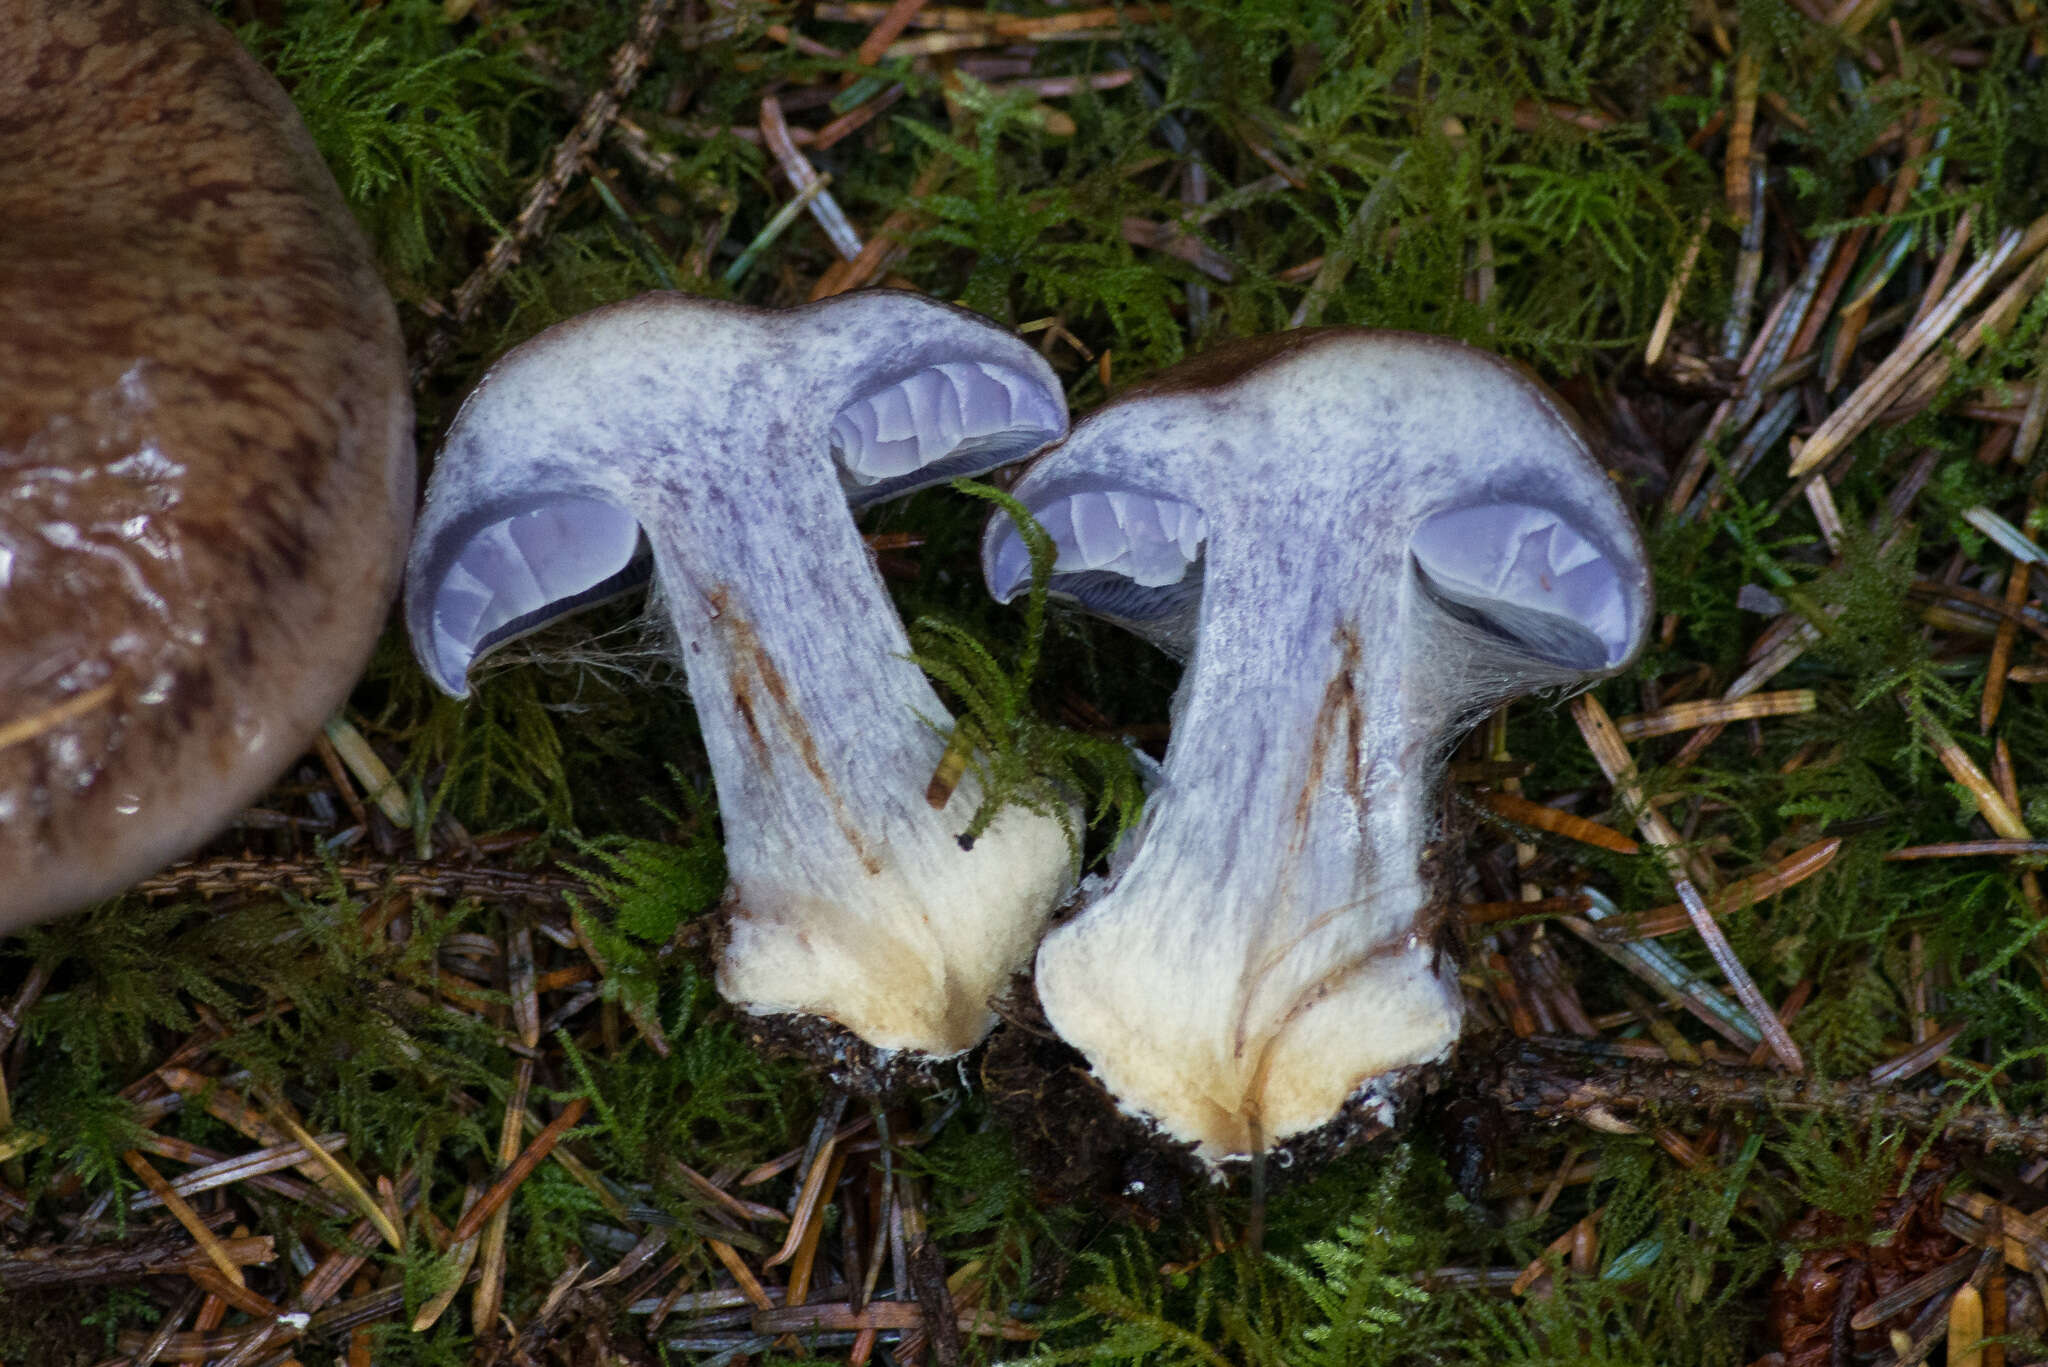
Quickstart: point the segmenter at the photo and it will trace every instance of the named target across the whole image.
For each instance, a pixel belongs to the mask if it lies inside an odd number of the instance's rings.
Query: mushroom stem
[[[1044,915],[1069,880],[1068,855],[1058,823],[1025,811],[1006,812],[969,852],[956,839],[979,790],[970,773],[947,811],[933,811],[923,792],[944,748],[949,715],[909,656],[910,644],[834,483],[778,481],[776,514],[742,524],[720,523],[714,503],[673,492],[649,523],[660,595],[678,639],[691,643],[683,659],[724,810],[726,851],[732,886],[726,904],[730,937],[717,974],[722,993],[757,1009],[798,1010],[853,1024],[871,1044],[944,1056],[973,1047],[993,1022],[988,1003],[1031,950]],[[801,538],[773,529],[808,527]]]
[[[1438,797],[1437,746],[1455,700],[1428,686],[1427,668],[1373,643],[1401,631],[1412,610],[1405,531],[1303,527],[1295,508],[1290,541],[1322,550],[1285,560],[1240,552],[1271,535],[1257,526],[1212,535],[1195,649],[1176,708],[1173,745],[1127,866],[1073,928],[1049,936],[1039,955],[1039,987],[1064,1038],[1088,1055],[1111,1093],[1141,1104],[1178,1133],[1203,1133],[1208,1156],[1248,1152],[1327,1120],[1366,1079],[1441,1055],[1455,1037],[1462,1004],[1422,912],[1430,899],[1421,864]],[[1142,1018],[1061,1010],[1066,1003],[1112,999],[1144,1004]],[[1256,914],[1161,918],[1141,908],[1256,907]],[[1169,1114],[1186,1103],[1208,1114]]]
[[[820,1016],[879,1048],[945,1057],[973,1046],[994,1022],[989,1003],[1023,964],[1073,872],[1062,823],[1044,814],[1012,809],[967,851],[955,839],[979,793],[971,781],[951,818],[925,801],[926,784],[945,746],[946,711],[909,657],[910,645],[848,510],[961,473],[975,473],[1034,452],[1065,427],[1065,406],[1053,373],[1029,347],[981,318],[918,296],[867,290],[780,314],[674,294],[647,295],[560,324],[501,359],[464,405],[437,465],[409,571],[408,617],[417,654],[443,688],[460,695],[476,656],[652,571],[695,702],[721,805],[731,879],[718,986],[753,1014]]]

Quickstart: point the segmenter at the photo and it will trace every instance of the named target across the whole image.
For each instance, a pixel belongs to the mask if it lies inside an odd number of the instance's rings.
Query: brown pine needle
[[[2037,349],[2034,383],[2028,388],[2010,458],[2023,466],[2028,463],[2040,444],[2044,429],[2048,429],[2048,340]]]
[[[123,1154],[123,1160],[191,1236],[223,1278],[237,1288],[246,1287],[246,1281],[238,1265],[196,1212],[168,1183],[140,1151],[130,1150]]]
[[[449,1275],[448,1285],[424,1304],[411,1323],[411,1331],[416,1334],[429,1331],[454,1301],[464,1286],[477,1253],[480,1240],[478,1236],[452,1241],[451,1248],[455,1264]],[[464,1216],[475,1207],[481,1193],[472,1183],[466,1189],[461,1212]]]
[[[2020,839],[1990,839],[1964,842],[1949,842],[1908,847],[1889,852],[1882,858],[1888,862],[1906,862],[1918,860],[1986,856],[2048,855],[2048,840]]]
[[[822,275],[811,290],[809,298],[813,301],[863,287],[890,267],[906,251],[905,240],[923,221],[926,214],[915,205],[937,190],[951,170],[950,158],[938,156],[922,171],[906,196],[907,206],[890,213],[878,230],[867,238],[858,256],[853,261],[836,263]]]
[[[498,1210],[558,1144],[562,1137],[580,1121],[589,1104],[587,1097],[574,1097],[491,1185],[475,1205],[459,1221],[452,1236],[459,1242],[475,1236]]]
[[[907,92],[907,87],[900,82],[887,88],[877,95],[818,129],[810,145],[814,151],[825,151],[866,126],[900,100]]]
[[[217,1296],[234,1308],[254,1317],[275,1320],[284,1318],[288,1312],[282,1307],[250,1289],[239,1280],[232,1281],[210,1268],[194,1268],[187,1271],[187,1277],[209,1294]]]
[[[1985,1283],[1983,1294],[1984,1333],[1987,1338],[1994,1339],[2002,1338],[2008,1331],[2008,1315],[2006,1282],[2003,1266],[1994,1261]],[[2002,1343],[1990,1343],[1984,1347],[1982,1367],[2006,1367],[2006,1349]]]
[[[1799,448],[1787,473],[1794,480],[1823,464],[1869,424],[1906,383],[1909,372],[1946,334],[2020,244],[2020,233],[2008,229],[1993,249],[1978,260],[1939,304],[1897,346]]]
[[[1731,215],[1738,224],[1748,224],[1753,213],[1751,163],[1756,112],[1762,65],[1754,48],[1746,41],[1737,56],[1734,75],[1734,108],[1730,125],[1724,173],[1726,195]]]
[[[2031,833],[1997,788],[1938,721],[1903,696],[1901,702],[1934,749],[1942,765],[1956,782],[1969,791],[1981,816],[1997,835],[2010,840],[2031,841]]]
[[[771,1334],[872,1330],[888,1331],[923,1328],[926,1312],[917,1303],[906,1301],[877,1301],[857,1310],[849,1303],[758,1310],[752,1317],[752,1327],[756,1333]],[[1000,1337],[1012,1341],[1029,1341],[1038,1337],[1037,1331],[1026,1324],[981,1310],[965,1310],[956,1316],[960,1330],[971,1335]]]
[[[894,0],[877,20],[857,50],[854,61],[861,66],[872,67],[880,60],[889,47],[927,4],[929,0]]]
[[[1829,866],[1839,852],[1842,842],[1838,836],[1807,846],[1761,872],[1730,884],[1708,904],[1716,919],[1762,901],[1810,877]],[[1684,905],[1672,904],[1641,913],[1610,918],[1597,924],[1596,935],[1616,941],[1638,940],[1680,933],[1691,926],[1692,920]]]
[[[739,1219],[751,1222],[786,1222],[789,1217],[783,1212],[771,1206],[738,1198],[717,1185],[693,1168],[679,1160],[671,1159],[671,1167],[692,1188]]]
[[[1641,852],[1637,842],[1605,825],[1533,801],[1515,794],[1499,791],[1483,791],[1473,795],[1476,802],[1495,814],[1514,823],[1558,835],[1622,855],[1634,855]]]
[[[503,1205],[488,1219],[480,1245],[481,1266],[479,1281],[471,1303],[471,1323],[479,1334],[493,1332],[501,1305],[507,1260],[506,1237],[510,1213],[510,1205]],[[534,1060],[522,1057],[516,1063],[512,1087],[501,1123],[498,1159],[501,1169],[508,1168],[517,1158],[525,1108],[535,1071]]]
[[[1811,689],[1749,694],[1740,698],[1708,700],[1671,705],[1654,712],[1615,719],[1616,730],[1628,742],[1747,720],[1808,713],[1816,709],[1816,695]]]
[[[1923,360],[1898,389],[1884,416],[1888,419],[1906,418],[1924,406],[1947,380],[1954,367],[1970,359],[1993,334],[2005,331],[2024,307],[2048,280],[2048,256],[2035,255],[2027,266],[1959,336],[1952,347]],[[2009,258],[2014,262],[2028,259],[2032,229]]]
[[[912,11],[906,26],[917,29],[972,33],[1026,39],[1064,30],[1089,28],[1126,23],[1164,22],[1172,16],[1169,6],[1139,4],[1117,9],[1107,7],[1038,18],[997,14],[962,6],[919,6]],[[819,19],[837,23],[877,24],[897,6],[889,0],[853,0],[849,3],[819,3],[814,10]]]
[[[511,1014],[521,1042],[531,1049],[539,1045],[541,1016],[532,929],[528,922],[519,920],[506,936],[504,961],[506,966],[507,992],[511,1000]]]
[[[837,1148],[838,1138],[837,1133],[827,1136],[819,1147],[790,1218],[790,1224],[784,1243],[778,1251],[763,1263],[764,1269],[776,1266],[794,1257],[814,1222],[820,1215],[823,1194],[829,1189],[826,1181]]]
[[[1783,1068],[1795,1073],[1805,1070],[1801,1053],[1735,953],[1684,868],[1679,835],[1646,800],[1637,779],[1635,766],[1605,709],[1590,692],[1572,700],[1572,714],[1590,750],[1625,806],[1638,813],[1639,827],[1666,869],[1694,926],[1716,964]]]
[[[1857,217],[1866,220],[1850,230],[1829,268],[1818,293],[1788,351],[1788,359],[1798,359],[1810,352],[1822,333],[1874,227],[1870,219],[1881,205],[1885,193],[1882,186],[1873,186],[1857,210]]]
[[[1528,1264],[1510,1287],[1510,1295],[1523,1296],[1542,1278],[1551,1271],[1554,1259],[1561,1261],[1571,1258],[1576,1244],[1591,1233],[1592,1228],[1604,1211],[1604,1206],[1594,1209],[1571,1228],[1551,1242],[1540,1255]]]
[[[1583,914],[1590,905],[1590,899],[1581,894],[1524,901],[1463,903],[1458,909],[1468,925],[1539,917]]]
[[[751,1169],[734,1180],[733,1185],[741,1188],[759,1185],[802,1163],[807,1151],[804,1147],[790,1150]],[[832,1134],[829,1142],[835,1145],[841,1144],[873,1125],[873,1115],[860,1116],[839,1126]]]
[[[1711,218],[1710,214],[1703,211],[1669,286],[1645,349],[1644,366],[1653,368],[1661,357],[1676,319],[1676,314],[1697,264]]]
[[[823,1187],[826,1196],[821,1199],[817,1214],[809,1220],[807,1228],[791,1262],[784,1303],[790,1306],[801,1306],[809,1295],[820,1240],[825,1226],[824,1209],[829,1203],[829,1193],[836,1190],[846,1165],[846,1153],[835,1154]]]
[[[1975,205],[1970,205],[1959,217],[1956,227],[1931,276],[1909,325],[1917,325],[1940,297],[1946,292],[1968,244],[1975,217]]]
[[[733,1247],[720,1240],[707,1238],[707,1243],[715,1255],[733,1277],[750,1304],[763,1311],[774,1309],[773,1302],[758,1279]]]
[[[2007,611],[1996,629],[1980,705],[1979,720],[1981,730],[1988,733],[1995,723],[2001,708],[2012,651],[2017,640],[2018,618],[2028,595],[2030,572],[2026,563],[2017,562],[2009,569],[2003,601]]]
[[[1960,1021],[1871,1069],[1868,1076],[1871,1082],[1885,1086],[1895,1086],[1911,1079],[1946,1056],[1967,1027],[1968,1021]]]
[[[1168,20],[1172,12],[1167,5],[1133,5],[1073,11],[1044,17],[980,16],[975,25],[946,24],[942,30],[897,39],[882,52],[883,61],[923,57],[1004,45],[1011,42],[1060,40],[1077,41],[1115,37],[1124,26]]]
[[[2037,1218],[1980,1192],[1960,1192],[1946,1198],[1945,1204],[1950,1210],[1967,1217],[1976,1228],[1962,1236],[1982,1243],[1994,1224],[2002,1236],[2001,1253],[2006,1264],[2016,1270],[2027,1271],[2034,1266],[2048,1269],[2048,1231]],[[1950,1222],[1945,1217],[1943,1224],[1947,1228]]]

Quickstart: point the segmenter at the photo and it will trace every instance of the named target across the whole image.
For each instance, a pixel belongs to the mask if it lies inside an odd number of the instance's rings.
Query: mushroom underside
[[[1408,547],[1419,579],[1430,600],[1449,615],[1547,663],[1587,671],[1618,667],[1633,645],[1624,574],[1616,562],[1560,512],[1522,502],[1485,502],[1439,512],[1420,523]],[[1056,555],[1048,590],[1089,612],[1143,629],[1147,623],[1182,622],[1191,632],[1193,612],[1202,592],[1203,547],[1209,533],[1203,511],[1188,503],[1093,482],[1032,501],[1027,509],[1054,542]],[[1030,583],[1029,549],[1014,528],[1004,528],[989,559],[988,582],[997,601],[1010,602]]]
[[[507,497],[472,519],[473,530],[458,534],[432,589],[431,634],[435,680],[448,692],[461,695],[467,670],[487,652],[566,616],[644,585],[652,575],[652,557],[636,517],[608,498],[543,489]],[[861,507],[955,474],[973,474],[1019,458],[1057,434],[1065,419],[1028,375],[997,363],[961,361],[924,368],[852,400],[835,416],[828,439],[851,503]]]
[[[988,361],[951,361],[920,370],[850,401],[836,416],[830,428],[830,444],[851,504],[859,508],[941,479],[980,472],[1020,458],[1062,431],[1066,417],[1032,378],[1008,366]]]

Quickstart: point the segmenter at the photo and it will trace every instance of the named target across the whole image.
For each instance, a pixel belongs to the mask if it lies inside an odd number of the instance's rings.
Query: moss
[[[1965,1026],[1946,1061],[2016,1112],[2048,1107],[2043,948],[2022,860],[1885,861],[1899,847],[1982,837],[1976,809],[1933,752],[1931,720],[1987,771],[1997,751],[1976,725],[1990,635],[1929,621],[1927,580],[1996,592],[2009,558],[1960,519],[1979,505],[2028,521],[2045,460],[1979,462],[1978,395],[2017,406],[2040,371],[2048,295],[1957,367],[1922,415],[1859,436],[1833,495],[1849,531],[1837,554],[1785,477],[1781,443],[1698,521],[1655,516],[1658,484],[1706,420],[1734,289],[1739,231],[1725,198],[1726,114],[1746,53],[1767,96],[1766,305],[1821,234],[1873,227],[1877,313],[1914,303],[1966,211],[1977,248],[2048,209],[2048,107],[2029,30],[1992,7],[1895,7],[1905,59],[1777,2],[1355,5],[1334,0],[1188,0],[1165,22],[1035,46],[1028,74],[1124,80],[1056,103],[1071,132],[993,69],[893,59],[869,73],[846,57],[867,32],[829,7],[711,7],[657,48],[627,108],[658,162],[603,144],[471,317],[451,328],[443,304],[509,223],[631,30],[632,8],[548,0],[521,6],[287,0],[215,6],[290,89],[379,253],[417,352],[445,331],[453,343],[418,388],[424,450],[491,357],[561,317],[664,286],[767,304],[798,303],[835,257],[809,220],[755,242],[788,193],[750,128],[764,91],[835,97],[876,76],[905,94],[862,133],[811,155],[863,232],[908,214],[897,274],[1043,341],[1078,412],[1195,350],[1315,317],[1452,334],[1528,362],[1611,419],[1600,440],[1635,476],[1669,633],[1598,695],[1616,716],[1726,688],[1773,617],[1744,607],[1763,589],[1822,636],[1768,686],[1814,690],[1814,711],[1730,729],[1680,762],[1685,734],[1635,744],[1645,788],[1692,848],[1732,872],[1839,836],[1834,864],[1773,900],[1723,917],[1734,949],[1774,1003],[1811,984],[1791,1031],[1816,1072],[1848,1077],[1894,1057],[1914,1033],[1916,975],[1933,985],[1932,1015]],[[523,1324],[621,1201],[690,1233],[678,1274],[721,1275],[697,1232],[741,1239],[674,1167],[742,1169],[799,1144],[825,1098],[800,1068],[757,1058],[711,987],[700,922],[720,893],[722,857],[704,757],[681,681],[654,659],[630,602],[539,635],[461,706],[433,696],[394,629],[350,709],[425,808],[413,831],[370,824],[359,846],[252,827],[217,849],[311,872],[288,892],[237,894],[230,915],[189,894],[138,895],[8,942],[0,986],[48,971],[10,1075],[13,1135],[36,1137],[0,1174],[30,1197],[37,1229],[103,1195],[120,1228],[144,1112],[123,1094],[184,1040],[222,1028],[205,1067],[350,1137],[347,1159],[365,1174],[418,1177],[434,1221],[453,1223],[465,1188],[490,1179],[519,1045],[506,983],[448,982],[449,962],[530,922],[519,904],[407,893],[394,882],[408,857],[477,837],[509,872],[583,867],[574,924],[602,964],[591,1005],[541,1041],[536,1117],[580,1095],[590,1107],[568,1141],[604,1194],[550,1160],[515,1195],[506,1311]],[[1201,1191],[1150,1230],[1093,1207],[1047,1206],[973,1089],[883,1111],[896,1136],[947,1115],[929,1145],[894,1157],[925,1191],[931,1231],[953,1270],[977,1260],[989,1304],[1034,1318],[1039,1361],[1742,1364],[1766,1351],[1765,1288],[1799,1256],[1784,1230],[1810,1208],[1865,1226],[1911,1168],[1908,1137],[1850,1118],[1725,1120],[1695,1167],[1645,1137],[1515,1133],[1497,1145],[1495,1193],[1458,1193],[1451,1144],[1429,1136],[1344,1159],[1256,1204],[1242,1186]],[[869,516],[869,530],[921,538],[890,582],[921,657],[981,749],[990,800],[1088,803],[1079,853],[1098,855],[1138,810],[1125,731],[1166,722],[1172,662],[1032,594],[1026,612],[987,603],[974,567],[988,491],[932,491]],[[1565,710],[1536,699],[1511,708],[1504,733],[1531,792],[1625,822]],[[157,1301],[95,1290],[0,1305],[0,1358],[66,1362],[57,1323],[89,1342],[148,1324]],[[1538,836],[1533,877],[1560,888],[1588,878],[1633,911],[1672,899],[1663,867]],[[2048,828],[2048,697],[2015,682],[1999,717],[2024,820]],[[1708,378],[1643,371],[1637,358],[1700,225],[1703,245],[1671,334]],[[453,1312],[429,1336],[376,1327],[378,1362],[470,1362],[470,1326]],[[1560,932],[1551,940],[1591,1012],[1627,1009],[1634,982]],[[281,1244],[337,1243],[349,1224],[260,1194],[237,1205]],[[371,1257],[415,1309],[451,1275],[416,1213],[412,1252]],[[1943,130],[1897,211],[1864,208],[1907,150],[1886,133],[1909,116]],[[1435,1273],[1550,1258],[1550,1295],[1510,1296]],[[198,1144],[247,1145],[197,1099],[157,1128]],[[321,775],[307,765],[267,802],[312,826]],[[1540,1209],[1516,1188],[1590,1159],[1596,1174]],[[1202,264],[1133,243],[1128,219],[1180,227]],[[1902,524],[1880,514],[1924,452],[1934,471]],[[1590,1269],[1545,1251],[1598,1211]],[[1515,872],[1496,827],[1470,844],[1475,864]],[[343,876],[358,855],[393,869],[386,891]],[[1680,963],[1714,973],[1695,937],[1667,938]],[[771,34],[772,23],[842,53],[824,56]],[[1208,182],[1206,210],[1190,205],[1191,166]]]

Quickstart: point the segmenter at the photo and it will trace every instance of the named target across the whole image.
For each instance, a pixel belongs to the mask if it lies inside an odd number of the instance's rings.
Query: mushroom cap
[[[913,293],[876,289],[840,295],[792,310],[767,310],[671,292],[650,293],[561,322],[511,351],[491,368],[462,406],[437,463],[408,569],[406,617],[417,655],[438,687],[464,697],[469,666],[498,645],[649,577],[641,523],[668,489],[699,487],[743,517],[758,510],[748,490],[783,478],[759,462],[829,462],[850,506],[857,508],[1020,459],[1064,431],[1067,416],[1058,382],[1042,359],[981,316]]]
[[[414,496],[411,413],[398,320],[358,228],[284,92],[208,14],[186,0],[20,0],[0,7],[0,237],[0,667],[0,929],[106,896],[205,839],[277,775],[346,696],[381,628],[397,579]]]
[[[1036,461],[1012,491],[1052,537],[1057,550],[1050,591],[1185,658],[1194,647],[1206,545],[1212,537],[1262,541],[1276,556],[1311,562],[1305,540],[1321,526],[1408,527],[1408,555],[1432,603],[1496,644],[1484,653],[1517,691],[1619,671],[1641,650],[1650,612],[1647,561],[1639,531],[1561,400],[1519,368],[1474,347],[1424,334],[1336,327],[1306,330],[1221,348],[1134,389],[1080,422],[1068,438]],[[1011,521],[997,514],[988,523],[981,552],[990,593],[1007,603],[1030,585],[1029,553]]]

